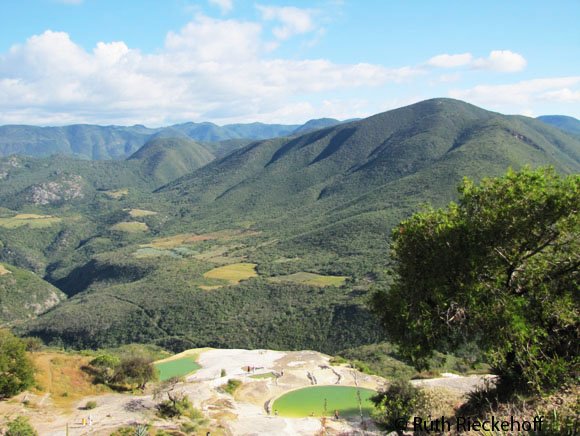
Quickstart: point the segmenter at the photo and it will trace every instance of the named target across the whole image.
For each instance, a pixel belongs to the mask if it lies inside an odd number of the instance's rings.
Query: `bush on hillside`
[[[13,396],[23,391],[34,384],[34,368],[32,363],[26,353],[26,344],[20,339],[16,337],[6,330],[0,330],[0,398],[4,398]]]
[[[7,430],[6,428],[5,436],[38,436],[38,434],[29,422],[28,417],[20,416],[8,423]]]

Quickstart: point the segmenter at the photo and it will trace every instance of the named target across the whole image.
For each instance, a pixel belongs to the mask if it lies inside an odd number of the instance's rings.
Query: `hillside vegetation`
[[[142,174],[146,177],[154,180],[156,184],[162,185],[174,180],[179,177],[189,173],[205,165],[214,159],[214,155],[200,144],[187,138],[163,138],[159,137],[149,141],[135,153],[128,158],[131,161],[139,161]]]
[[[65,294],[55,287],[29,271],[6,264],[0,262],[0,326],[26,320],[45,312],[55,306],[66,298]]]
[[[205,154],[188,139],[160,136],[132,159],[124,162],[98,162],[66,161],[58,171],[60,160],[5,158],[8,183],[0,185],[2,204],[10,208],[2,215],[12,219],[20,213],[47,215],[61,220],[40,230],[29,226],[10,228],[0,226],[0,260],[36,271],[67,294],[68,299],[40,317],[19,327],[19,333],[38,336],[50,343],[81,348],[94,348],[132,342],[151,342],[176,350],[206,346],[243,348],[312,349],[333,352],[383,340],[375,318],[366,307],[370,289],[378,283],[388,286],[390,278],[383,273],[389,262],[390,229],[427,203],[441,207],[457,197],[456,187],[465,175],[475,179],[503,174],[508,167],[551,165],[560,173],[580,172],[580,140],[540,121],[524,117],[499,115],[456,100],[436,99],[297,136],[255,141],[161,186],[163,178],[188,169],[179,166],[188,155],[192,162]],[[82,198],[65,199],[49,204],[31,203],[24,194],[31,184],[55,183],[69,173],[82,177]],[[252,270],[235,280],[223,274],[236,269],[236,265],[250,265]],[[173,127],[186,135],[190,126]],[[213,154],[206,144],[196,144]],[[154,171],[145,177],[143,168]]]

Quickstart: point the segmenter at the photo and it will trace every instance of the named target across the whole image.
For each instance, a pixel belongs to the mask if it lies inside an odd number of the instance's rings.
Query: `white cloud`
[[[567,103],[580,103],[580,89],[576,90],[572,90],[569,88],[563,88],[556,90],[547,92],[538,96],[542,99],[548,101],[553,101]]]
[[[306,117],[298,115],[308,101],[316,101],[316,95],[374,87],[407,81],[422,72],[411,67],[391,68],[370,64],[337,64],[324,59],[290,60],[265,57],[269,48],[262,38],[263,29],[259,23],[234,20],[217,20],[200,15],[180,30],[167,35],[164,48],[153,54],[145,54],[129,47],[123,42],[100,42],[89,52],[72,41],[67,33],[49,31],[30,37],[25,43],[13,46],[10,50],[0,55],[0,123],[37,123],[42,124],[78,122],[163,125],[175,122],[211,119],[219,122],[272,119],[272,113],[281,122],[303,121]]]
[[[451,97],[470,101],[472,103],[504,110],[509,107],[514,112],[522,113],[531,111],[533,107],[543,103],[572,103],[580,101],[580,76],[545,78],[521,81],[516,83],[497,85],[478,85],[469,89],[455,89],[448,92]]]
[[[225,14],[232,11],[233,9],[233,0],[209,0],[209,3],[214,5],[220,8],[222,14]]]
[[[476,59],[473,63],[473,67],[477,69],[481,69],[502,72],[519,72],[526,68],[527,63],[526,59],[521,55],[508,50],[493,50],[487,58],[482,58]]]
[[[453,68],[467,65],[471,63],[473,56],[469,53],[463,53],[454,55],[444,54],[438,55],[431,58],[427,61],[427,65],[440,68]]]
[[[460,54],[440,54],[429,59],[426,63],[427,66],[439,68],[455,68],[467,66],[473,69],[485,70],[510,73],[522,71],[526,67],[527,63],[526,59],[520,54],[507,50],[492,50],[488,57],[474,59],[472,54],[468,52]]]
[[[278,7],[257,5],[256,7],[261,13],[263,20],[270,21],[278,21],[282,24],[274,28],[273,32],[276,38],[283,40],[295,35],[307,33],[315,30],[316,27],[313,21],[313,17],[314,11],[309,9],[302,9],[294,7]]]

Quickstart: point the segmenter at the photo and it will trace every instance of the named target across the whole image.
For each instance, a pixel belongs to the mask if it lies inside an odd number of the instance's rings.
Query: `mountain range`
[[[230,140],[245,140],[244,145],[250,141],[282,136],[289,136],[321,127],[339,124],[338,120],[325,118],[318,120],[311,120],[302,125],[262,124],[264,123],[234,124],[219,126],[210,122],[195,123],[191,122],[158,128],[148,128],[142,125],[128,126],[103,126],[82,124],[57,127],[42,127],[22,125],[8,125],[0,126],[0,156],[21,155],[36,157],[44,157],[56,154],[66,155],[84,159],[102,160],[111,159],[125,159],[134,153],[147,142],[158,137],[172,137],[189,139],[206,143],[217,143],[228,141],[230,145],[237,143]],[[213,145],[214,149],[220,146]]]
[[[157,132],[125,161],[91,161],[68,158],[11,157],[0,160],[0,203],[0,261],[32,271],[65,293],[67,298],[33,320],[23,317],[17,326],[21,333],[40,337],[50,343],[81,348],[94,348],[132,342],[155,343],[176,350],[203,346],[245,348],[310,348],[330,352],[378,341],[382,337],[365,305],[369,290],[377,282],[388,283],[390,230],[401,220],[427,204],[438,208],[456,198],[458,184],[465,175],[476,180],[503,174],[508,167],[551,165],[561,173],[580,173],[580,138],[540,120],[491,112],[457,100],[433,99],[359,120],[333,125],[334,120],[311,123],[312,130],[293,135],[252,141],[228,152],[211,143],[191,139],[189,127],[175,127],[176,132]]]

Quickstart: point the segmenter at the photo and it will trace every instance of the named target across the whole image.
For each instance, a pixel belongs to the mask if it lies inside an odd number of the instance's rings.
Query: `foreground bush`
[[[26,343],[6,330],[0,330],[0,399],[13,396],[23,391],[34,384],[34,368],[32,363],[26,353]]]
[[[409,381],[403,380],[397,380],[390,385],[385,391],[379,393],[370,399],[374,403],[376,408],[373,414],[373,420],[379,425],[387,430],[401,430],[405,428],[407,423],[412,416],[423,416],[427,414],[427,399],[424,393],[419,389],[413,386]]]
[[[6,431],[5,436],[37,436],[38,434],[30,424],[27,417],[22,416],[15,419],[8,424]]]
[[[500,378],[499,386],[505,393],[550,391],[573,379],[580,362],[580,313],[578,300],[580,257],[580,175],[560,177],[552,169],[524,170],[518,172],[510,171],[504,177],[483,180],[479,186],[466,179],[460,189],[460,199],[446,208],[418,213],[401,223],[393,232],[394,281],[392,287],[380,289],[374,296],[372,306],[392,339],[417,366],[424,366],[434,350],[455,350],[467,341],[475,341]]]

